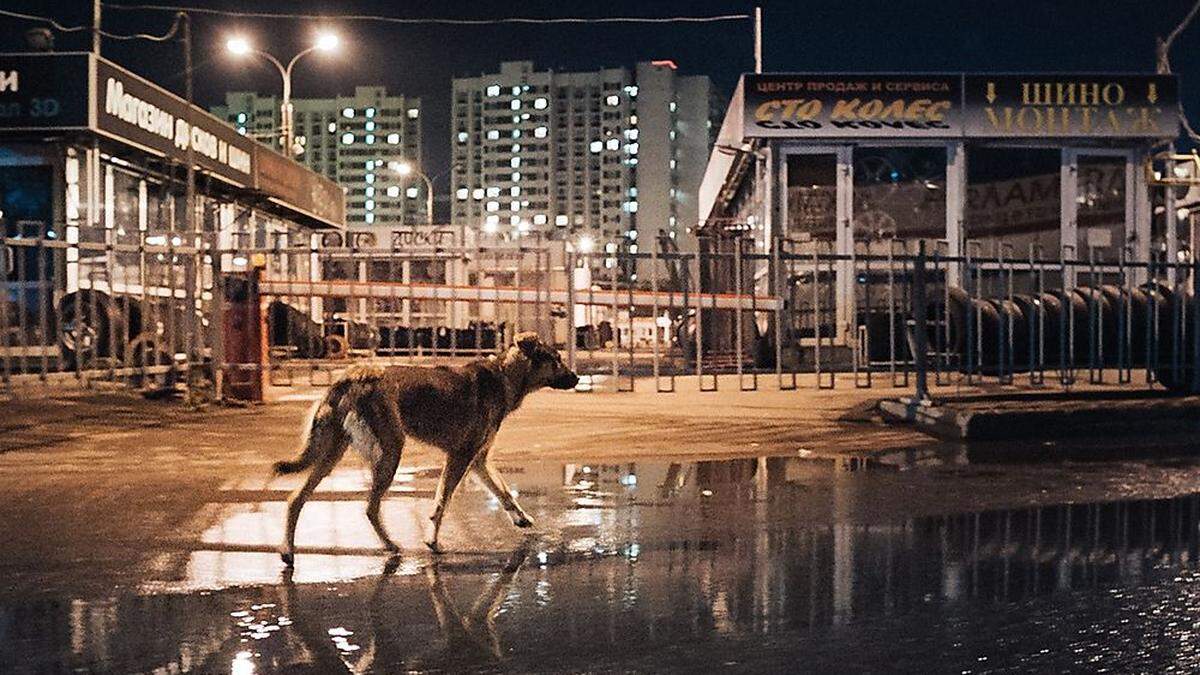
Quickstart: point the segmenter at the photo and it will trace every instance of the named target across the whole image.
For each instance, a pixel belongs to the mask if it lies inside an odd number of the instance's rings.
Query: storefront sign
[[[256,142],[238,134],[223,122],[194,106],[189,110],[186,102],[174,95],[127,71],[103,60],[97,60],[93,90],[96,97],[96,129],[121,141],[133,144],[178,161],[185,161],[190,146],[197,165],[214,174],[240,185],[247,186],[253,183],[253,158]]]
[[[259,144],[255,148],[256,187],[265,194],[281,200],[288,205],[331,223],[341,225],[345,219],[345,200],[341,187],[334,182],[298,164]]]
[[[743,76],[743,135],[748,138],[995,138],[1018,137],[1059,138],[1171,138],[1178,134],[1178,81],[1171,75],[1104,75],[1084,74],[974,75],[748,74]]]
[[[40,130],[87,127],[87,71],[88,54],[0,54],[0,130]]]
[[[797,138],[820,137],[946,137],[960,135],[959,108],[961,104],[960,75],[909,75],[891,74],[869,75],[791,74],[744,75],[744,136],[749,137],[778,137]]]
[[[414,229],[393,230],[391,234],[391,250],[397,250],[415,248],[438,248],[452,246],[456,244],[456,234],[454,230],[443,228],[434,229],[426,228],[412,228]]]
[[[1178,102],[1177,79],[1168,75],[1033,75],[966,76],[965,81],[965,132],[969,136],[1014,137],[1134,137],[1169,138],[1178,134]]]

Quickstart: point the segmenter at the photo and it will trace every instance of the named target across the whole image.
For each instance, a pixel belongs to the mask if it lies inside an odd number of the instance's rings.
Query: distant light
[[[330,33],[323,33],[318,36],[315,45],[316,49],[327,52],[336,50],[340,42],[339,38],[336,34]]]
[[[493,221],[487,221],[483,226],[483,231],[488,234],[495,234],[498,228],[498,224]]]
[[[595,239],[589,235],[584,235],[579,238],[578,245],[578,250],[582,253],[591,253],[595,247]]]
[[[250,52],[252,48],[248,40],[242,37],[233,37],[227,40],[226,44],[227,50],[236,55],[244,55]]]
[[[1179,220],[1184,220],[1188,218],[1190,211],[1187,207],[1181,207],[1176,210],[1176,215]]]

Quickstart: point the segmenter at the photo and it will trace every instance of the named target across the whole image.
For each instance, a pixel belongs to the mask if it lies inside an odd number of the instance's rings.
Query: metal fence
[[[265,370],[267,384],[328,383],[349,363],[364,359],[385,363],[447,363],[497,352],[519,331],[532,330],[560,347],[584,380],[584,388],[671,392],[682,386],[699,388],[914,387],[919,375],[933,386],[1073,386],[1079,383],[1200,391],[1200,370],[1193,367],[1200,339],[1193,264],[1179,261],[1098,260],[1094,252],[1017,250],[1002,243],[968,243],[965,255],[949,256],[943,242],[890,240],[860,244],[849,254],[836,254],[829,243],[784,241],[765,252],[745,236],[704,239],[696,251],[678,251],[661,237],[640,250],[630,245],[590,251],[528,235],[515,243],[458,237],[449,245],[395,248],[290,243],[286,236],[256,247],[210,234],[161,234],[67,242],[43,223],[21,223],[0,240],[0,390],[8,392],[27,386],[167,386],[204,381],[250,382]]]

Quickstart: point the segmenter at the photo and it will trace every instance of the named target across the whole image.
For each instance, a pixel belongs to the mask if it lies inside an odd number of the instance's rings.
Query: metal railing
[[[672,392],[683,386],[709,391],[736,386],[739,390],[856,387],[960,387],[990,385],[1070,388],[1078,384],[1200,391],[1200,312],[1196,312],[1195,269],[1191,262],[1135,260],[1129,251],[1113,262],[1067,248],[1050,257],[1037,247],[1020,255],[1004,243],[969,242],[962,256],[950,256],[941,241],[885,241],[858,244],[850,254],[835,254],[830,243],[782,241],[765,252],[747,238],[705,239],[694,252],[660,244],[584,253],[562,242],[537,239],[404,249],[305,246],[217,246],[218,236],[138,233],[127,240],[65,242],[46,225],[32,223],[0,244],[0,392],[32,385],[167,387],[197,379],[243,381],[265,372],[267,384],[329,383],[347,364],[366,359],[382,363],[449,363],[497,352],[519,331],[532,330],[562,349],[587,388]]]

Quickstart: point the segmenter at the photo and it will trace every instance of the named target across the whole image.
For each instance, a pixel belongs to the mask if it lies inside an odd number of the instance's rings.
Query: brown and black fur
[[[310,469],[306,482],[289,496],[284,543],[279,550],[286,564],[293,565],[295,524],[306,500],[352,444],[365,457],[373,475],[366,513],[379,538],[389,551],[399,550],[385,530],[379,517],[380,501],[392,483],[407,436],[444,450],[447,456],[435,497],[431,534],[425,544],[438,553],[438,537],[444,512],[454,491],[468,470],[472,470],[504,507],[516,527],[531,527],[532,521],[516,501],[502,477],[488,464],[488,453],[496,433],[504,418],[519,407],[527,394],[546,386],[558,389],[573,389],[579,379],[563,362],[558,352],[531,333],[522,333],[504,353],[457,367],[397,367],[359,366],[350,368],[316,407],[302,453],[296,460],[276,463],[275,474],[288,474]]]

